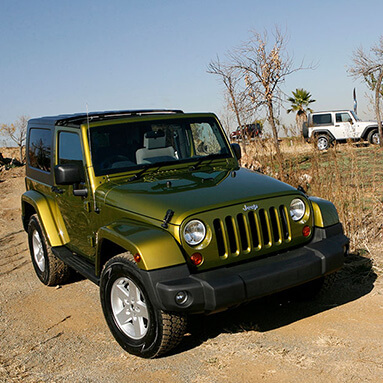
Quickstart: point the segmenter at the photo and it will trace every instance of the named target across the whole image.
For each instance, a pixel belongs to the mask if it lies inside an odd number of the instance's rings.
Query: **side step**
[[[52,247],[52,253],[60,259],[66,264],[74,269],[82,275],[93,282],[98,285],[100,284],[100,278],[96,276],[94,272],[95,268],[94,264],[93,264],[82,257],[76,254],[72,253],[69,249],[64,246],[58,246],[56,247]]]

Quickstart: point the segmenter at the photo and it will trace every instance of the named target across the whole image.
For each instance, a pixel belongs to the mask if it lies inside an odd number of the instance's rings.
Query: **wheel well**
[[[36,211],[34,207],[28,203],[25,203],[24,201],[23,210],[23,226],[25,231],[27,231],[30,218],[33,214],[36,214]]]
[[[378,127],[376,126],[373,126],[366,128],[361,137],[362,139],[367,140],[369,133],[374,130],[378,130]]]
[[[116,255],[126,252],[127,250],[111,241],[107,239],[103,239],[101,243],[101,247],[99,251],[98,270],[101,272],[103,265],[110,259]]]
[[[335,139],[335,138],[331,132],[327,130],[320,130],[318,131],[314,131],[312,132],[312,136],[316,139],[317,137],[321,135],[325,135],[328,136],[330,141],[336,140]]]

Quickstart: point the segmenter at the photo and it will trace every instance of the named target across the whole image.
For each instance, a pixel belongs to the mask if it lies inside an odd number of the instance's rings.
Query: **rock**
[[[11,163],[12,159],[8,158],[4,158],[1,152],[0,154],[0,164],[3,165],[7,165]]]

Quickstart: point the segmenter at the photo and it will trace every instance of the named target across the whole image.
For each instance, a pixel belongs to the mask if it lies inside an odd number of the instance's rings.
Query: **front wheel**
[[[318,150],[320,150],[320,151],[329,149],[330,145],[330,141],[329,136],[325,135],[321,135],[316,138],[316,145]]]
[[[186,326],[186,317],[182,315],[163,312],[152,305],[133,257],[129,252],[114,257],[107,262],[102,272],[100,287],[100,297],[105,318],[113,335],[122,348],[132,354],[146,358],[154,358],[169,351],[180,343],[183,337]]]
[[[371,144],[378,145],[380,144],[380,136],[378,130],[372,130],[368,135],[367,139]]]

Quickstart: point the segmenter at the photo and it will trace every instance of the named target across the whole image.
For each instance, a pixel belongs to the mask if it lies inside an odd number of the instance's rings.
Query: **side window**
[[[61,164],[76,163],[82,166],[82,158],[83,160],[80,138],[78,134],[69,132],[59,132],[58,157],[58,163]]]
[[[323,114],[313,115],[313,125],[328,125],[332,124],[332,120],[331,115],[330,113],[326,114]]]
[[[352,121],[351,116],[347,113],[337,113],[336,116],[336,122],[350,122]]]
[[[39,169],[47,172],[51,172],[51,150],[52,134],[50,130],[37,128],[33,128],[30,130],[29,137],[28,160],[31,167]]]

